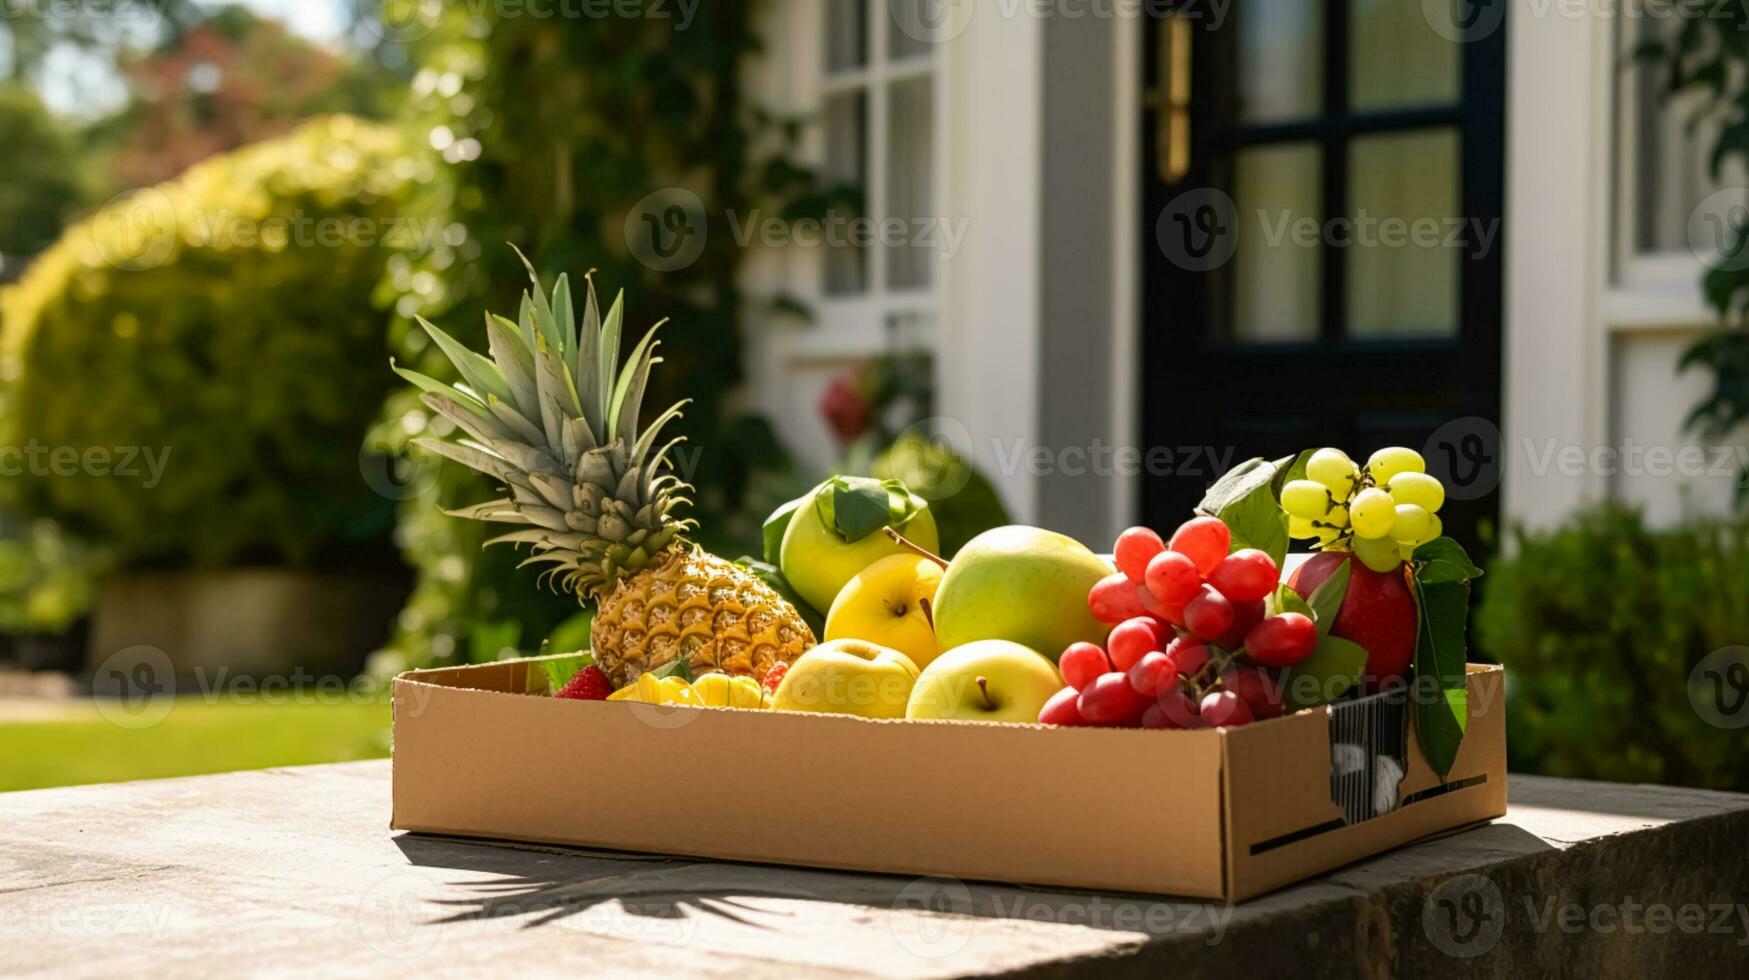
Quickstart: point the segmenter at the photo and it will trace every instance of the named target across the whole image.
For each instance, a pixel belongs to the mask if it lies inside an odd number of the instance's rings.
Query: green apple
[[[1087,600],[1092,587],[1115,569],[1076,540],[1054,532],[1027,526],[1009,526],[988,531],[969,542],[952,562],[940,586],[934,606],[936,635],[944,651],[986,639],[1006,639],[1041,652],[1053,661],[1071,644],[1085,640],[1102,645],[1111,628],[1092,617]]]
[[[938,657],[918,676],[905,711],[906,719],[949,719],[1028,723],[1036,722],[1043,705],[1066,685],[1053,663],[1035,650],[1004,640],[986,640],[952,649]]]
[[[854,576],[883,557],[911,553],[886,535],[883,529],[890,526],[919,547],[932,553],[939,549],[937,528],[926,501],[907,490],[902,482],[861,477],[835,477],[819,485],[794,511],[781,541],[780,570],[798,595],[817,610],[829,610],[840,591]]]
[[[933,600],[944,573],[939,563],[910,553],[885,557],[856,574],[841,590],[826,617],[823,640],[856,639],[875,642],[905,653],[919,668],[926,668],[939,652],[931,617]]]
[[[806,652],[791,665],[771,698],[773,710],[841,714],[883,719],[903,718],[919,669],[904,653],[866,641],[845,639],[823,643]]]

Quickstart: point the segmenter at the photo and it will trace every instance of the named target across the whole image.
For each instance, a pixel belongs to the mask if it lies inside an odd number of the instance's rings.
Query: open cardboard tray
[[[1444,830],[1501,816],[1506,812],[1504,689],[1501,667],[1470,665],[1468,731],[1448,780],[1442,783],[1423,759],[1402,704],[1387,705],[1377,696],[1234,729],[1187,731],[1073,729],[977,722],[875,721],[846,716],[560,700],[524,693],[545,688],[543,671],[526,660],[403,673],[394,684],[393,828],[420,832],[854,870],[1175,895],[1236,902]]]

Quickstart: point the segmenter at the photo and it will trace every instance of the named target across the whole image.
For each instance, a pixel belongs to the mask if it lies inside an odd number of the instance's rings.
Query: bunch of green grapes
[[[1282,490],[1281,505],[1288,514],[1292,538],[1316,540],[1321,550],[1352,551],[1368,568],[1387,573],[1409,558],[1416,548],[1443,535],[1439,512],[1446,494],[1440,480],[1426,474],[1424,459],[1412,449],[1392,446],[1374,453],[1362,469],[1339,449],[1319,449],[1307,461],[1306,478],[1288,482]]]

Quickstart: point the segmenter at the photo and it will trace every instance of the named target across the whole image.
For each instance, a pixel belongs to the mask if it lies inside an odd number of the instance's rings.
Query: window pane
[[[863,90],[828,97],[824,109],[825,162],[823,175],[830,183],[848,185],[860,193],[866,193],[867,159],[866,135],[867,95]],[[828,246],[825,261],[825,292],[835,295],[861,293],[867,289],[867,250],[854,244]],[[842,221],[859,215],[841,213],[835,216]],[[834,205],[842,212],[844,205]]]
[[[829,72],[858,68],[867,64],[867,44],[868,0],[826,0],[826,67]]]
[[[888,35],[888,61],[931,55],[934,46],[926,38],[919,38],[901,28],[901,24],[930,26],[942,23],[952,13],[951,6],[957,0],[889,0],[890,15],[886,18]]]
[[[1243,121],[1266,122],[1317,116],[1323,107],[1324,4],[1297,0],[1260,0],[1235,11],[1239,19],[1239,114]]]
[[[932,210],[933,82],[928,76],[893,84],[890,90],[887,206],[890,217],[905,221],[912,232],[937,219]],[[887,270],[888,285],[891,289],[928,287],[936,253],[931,247],[913,247],[909,242],[915,235],[908,232],[906,244],[889,246]]]
[[[1319,332],[1321,256],[1315,228],[1321,225],[1321,155],[1315,144],[1294,144],[1241,151],[1235,161],[1234,187],[1239,229],[1233,264],[1233,339],[1248,342],[1315,340]],[[1312,229],[1310,240],[1294,232]]]
[[[1626,117],[1628,129],[1618,134],[1621,173],[1633,222],[1630,243],[1633,252],[1647,254],[1686,252],[1690,249],[1689,223],[1706,198],[1721,187],[1749,187],[1749,177],[1738,158],[1732,157],[1716,183],[1710,174],[1709,153],[1720,131],[1717,119],[1694,120],[1694,110],[1704,102],[1705,92],[1691,91],[1668,96],[1666,73],[1632,61],[1624,55],[1623,97],[1631,100]],[[1672,36],[1682,26],[1677,19],[1640,18],[1622,29],[1629,36],[1623,52],[1661,35]]]
[[[1460,45],[1434,32],[1420,2],[1401,0],[1350,0],[1350,38],[1352,46],[1349,99],[1352,109],[1367,110],[1450,103],[1460,100]],[[1474,0],[1448,0],[1455,4],[1470,4]]]
[[[1352,243],[1347,247],[1347,334],[1357,338],[1454,336],[1457,331],[1459,262],[1471,241],[1479,248],[1484,240],[1467,224],[1456,242],[1453,229],[1462,221],[1459,196],[1460,140],[1453,130],[1424,133],[1357,138],[1350,145],[1349,194],[1354,222]],[[1487,247],[1499,247],[1498,238],[1488,237]],[[1489,237],[1499,229],[1483,229]]]

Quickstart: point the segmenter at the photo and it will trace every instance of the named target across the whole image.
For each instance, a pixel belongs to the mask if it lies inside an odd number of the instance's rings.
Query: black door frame
[[[1366,453],[1351,419],[1374,409],[1426,414],[1423,437],[1447,421],[1475,417],[1498,426],[1501,413],[1504,303],[1506,48],[1504,23],[1461,44],[1461,101],[1449,105],[1371,112],[1348,111],[1348,0],[1321,0],[1325,9],[1325,115],[1306,121],[1245,125],[1233,124],[1234,54],[1231,24],[1212,32],[1206,20],[1192,19],[1190,168],[1172,185],[1160,180],[1159,114],[1168,110],[1162,93],[1144,101],[1142,120],[1143,278],[1140,289],[1142,435],[1146,446],[1178,447],[1233,425],[1233,405],[1210,395],[1221,378],[1268,385],[1279,415],[1297,415],[1295,428],[1317,431],[1321,442]],[[1351,135],[1415,131],[1432,127],[1457,127],[1461,142],[1459,201],[1463,217],[1495,229],[1490,247],[1479,256],[1466,249],[1460,262],[1458,332],[1452,339],[1352,340],[1344,337],[1347,249],[1322,247],[1322,300],[1316,341],[1300,343],[1234,343],[1216,336],[1215,325],[1225,323],[1220,270],[1195,272],[1170,259],[1157,236],[1156,220],[1185,194],[1205,187],[1230,188],[1230,153],[1238,147],[1314,139],[1321,146],[1325,215],[1348,214],[1348,139]],[[1143,476],[1143,517],[1151,526],[1172,526],[1186,517],[1200,490],[1219,473]],[[1331,373],[1361,361],[1370,379],[1428,379],[1423,389],[1372,405],[1331,395]],[[1464,533],[1498,517],[1498,492],[1456,505],[1447,525]],[[1162,18],[1149,18],[1143,71],[1149,85],[1160,76]],[[1229,463],[1272,451],[1265,421],[1256,447],[1210,445],[1215,451],[1237,450]],[[1471,0],[1478,6],[1507,0]]]

